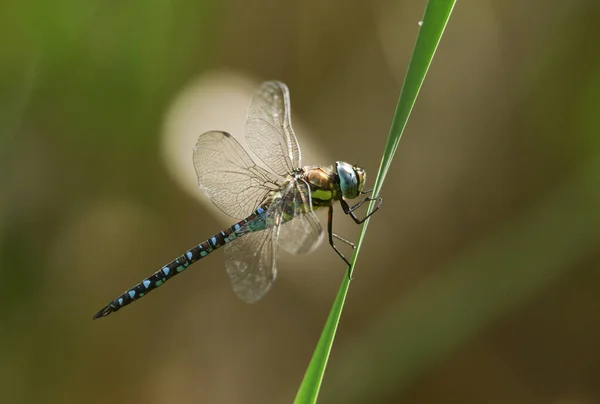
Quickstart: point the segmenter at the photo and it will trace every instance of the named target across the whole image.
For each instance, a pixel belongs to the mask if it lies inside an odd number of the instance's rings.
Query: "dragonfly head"
[[[357,167],[345,162],[337,161],[335,166],[340,182],[340,187],[342,192],[342,196],[346,199],[353,199],[359,196],[364,187],[366,176],[364,169]]]

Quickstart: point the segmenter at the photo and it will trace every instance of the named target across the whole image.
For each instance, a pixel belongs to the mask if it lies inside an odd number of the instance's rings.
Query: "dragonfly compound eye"
[[[347,199],[351,199],[356,198],[359,194],[359,179],[355,170],[353,166],[345,162],[338,161],[336,164],[337,171],[340,181],[340,186],[342,193],[343,197]]]

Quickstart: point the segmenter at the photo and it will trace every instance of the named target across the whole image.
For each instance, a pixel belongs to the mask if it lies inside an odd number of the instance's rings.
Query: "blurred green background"
[[[0,380],[2,403],[280,403],[292,402],[346,268],[326,244],[306,258],[282,254],[278,281],[265,300],[251,306],[239,301],[229,287],[221,250],[143,300],[106,319],[91,321],[95,311],[132,285],[233,221],[216,213],[195,186],[191,154],[197,135],[208,129],[223,129],[241,137],[246,108],[261,80],[280,79],[290,86],[294,121],[306,164],[330,164],[339,158],[365,166],[372,184],[426,1],[212,2],[181,0],[116,1],[30,0],[0,4]],[[580,0],[563,3],[465,0],[458,2],[383,188],[384,206],[370,223],[322,390],[321,403],[600,403],[600,140],[600,103],[599,2]],[[337,232],[351,238],[359,231],[350,220],[338,214]]]

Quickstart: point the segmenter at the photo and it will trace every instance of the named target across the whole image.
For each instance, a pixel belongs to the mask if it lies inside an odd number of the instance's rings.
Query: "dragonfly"
[[[214,205],[226,214],[240,221],[195,246],[113,300],[95,314],[94,318],[101,318],[119,310],[149,293],[196,262],[224,245],[225,266],[235,293],[244,301],[250,303],[260,300],[270,289],[277,275],[277,264],[279,247],[293,254],[309,253],[317,247],[324,237],[324,232],[314,210],[328,208],[327,234],[329,243],[349,267],[349,262],[335,244],[334,238],[355,248],[353,243],[333,233],[333,204],[339,202],[344,213],[360,224],[378,210],[382,203],[381,197],[373,198],[364,190],[366,175],[364,169],[338,160],[331,166],[302,166],[301,151],[292,127],[289,89],[285,84],[276,81],[264,82],[253,96],[247,114],[245,128],[245,138],[249,149],[263,165],[258,164],[231,134],[223,131],[210,131],[200,135],[193,151],[193,161],[199,185]],[[354,212],[365,203],[374,199],[377,203],[371,212],[360,218]],[[362,200],[352,206],[347,202],[362,196]]]

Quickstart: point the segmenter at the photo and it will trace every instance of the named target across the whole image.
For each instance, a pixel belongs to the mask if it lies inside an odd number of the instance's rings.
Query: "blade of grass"
[[[373,197],[378,195],[413,107],[454,6],[456,0],[430,0],[426,7],[423,20],[400,95],[373,190]],[[295,399],[295,404],[316,403],[331,350],[349,287],[350,280],[353,273],[356,261],[369,222],[368,218],[363,224],[347,275],[343,280],[323,330]],[[376,202],[372,201],[369,207],[369,213],[374,207]]]

